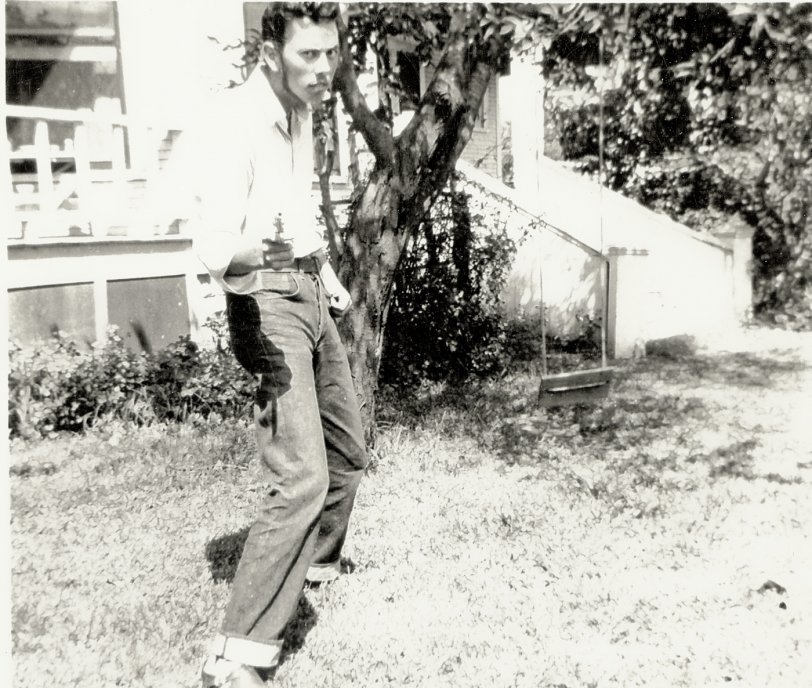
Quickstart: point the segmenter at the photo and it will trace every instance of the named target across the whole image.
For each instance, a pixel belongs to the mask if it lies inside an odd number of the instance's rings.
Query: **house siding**
[[[501,161],[498,102],[498,95],[497,80],[493,79],[486,92],[484,99],[485,122],[483,126],[475,126],[470,140],[462,154],[462,159],[478,167],[492,176],[501,179]]]
[[[57,332],[61,332],[77,341],[90,344],[96,339],[95,324],[95,316],[92,283],[79,283],[42,286],[25,289],[11,289],[8,294],[8,311],[11,339],[19,344],[28,344],[51,336]]]
[[[113,280],[107,283],[108,316],[110,324],[116,326],[126,345],[133,350],[150,352],[162,348],[183,335],[189,334],[188,307],[185,276],[180,275],[147,279]]]

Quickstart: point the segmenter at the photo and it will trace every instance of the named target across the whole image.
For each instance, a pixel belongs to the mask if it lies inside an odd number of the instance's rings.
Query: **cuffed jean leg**
[[[254,413],[258,447],[264,473],[266,494],[255,523],[250,530],[235,577],[223,627],[223,635],[271,644],[280,643],[285,626],[294,614],[315,546],[320,515],[324,506],[329,483],[326,454],[317,397],[313,360],[321,319],[314,289],[305,276],[295,276],[298,283],[290,298],[285,298],[285,290],[260,292],[249,296],[228,296],[229,320],[235,353],[242,364],[260,377]]]

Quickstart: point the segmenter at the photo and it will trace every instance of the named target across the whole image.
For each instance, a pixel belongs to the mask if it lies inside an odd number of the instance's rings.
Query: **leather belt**
[[[269,268],[260,271],[261,274],[288,273],[319,273],[322,263],[316,255],[311,255],[295,259],[292,265],[276,269]]]

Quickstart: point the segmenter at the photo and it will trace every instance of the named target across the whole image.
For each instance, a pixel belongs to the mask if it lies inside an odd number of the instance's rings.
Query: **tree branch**
[[[391,160],[394,149],[394,143],[392,135],[385,125],[379,120],[375,116],[368,106],[365,99],[358,86],[357,76],[353,64],[353,59],[348,40],[348,29],[340,17],[338,23],[340,43],[340,62],[335,74],[334,83],[341,97],[344,108],[353,120],[354,127],[359,131],[376,160],[382,162]]]
[[[478,110],[493,73],[493,68],[488,62],[479,62],[470,76],[468,87],[469,108],[461,108],[457,114],[455,122],[451,123],[443,130],[435,148],[425,161],[418,183],[404,218],[404,225],[423,217],[443,188],[463,150],[470,140]]]
[[[414,180],[413,188],[404,191],[409,203],[405,204],[402,225],[406,226],[422,218],[445,183],[472,134],[480,105],[492,77],[503,42],[498,36],[492,37],[486,46],[482,46],[472,55],[467,55],[468,45],[465,34],[465,27],[468,17],[458,11],[452,20],[446,45],[433,78],[429,84],[418,111],[397,141],[399,159],[409,161],[410,171],[402,161],[401,181]]]
[[[334,212],[331,196],[330,179],[334,156],[332,151],[326,152],[318,174],[321,197],[321,202],[320,206],[325,224],[331,265],[337,270],[341,255],[342,248],[339,244],[338,237],[340,232],[340,228]]]
[[[413,149],[416,143],[420,148],[419,155],[428,155],[434,147],[436,140],[443,128],[446,117],[455,109],[464,103],[464,54],[466,43],[463,32],[465,21],[463,13],[457,10],[451,20],[447,39],[436,69],[423,95],[418,111],[398,138],[398,146],[402,149],[406,148]]]

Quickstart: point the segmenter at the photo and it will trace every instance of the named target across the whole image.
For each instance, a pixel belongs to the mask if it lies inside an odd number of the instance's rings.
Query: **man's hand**
[[[335,316],[340,316],[349,310],[351,303],[351,297],[349,293],[342,285],[338,284],[337,290],[330,294],[329,303],[331,313]]]
[[[261,243],[257,243],[256,239],[243,239],[243,244],[233,256],[226,274],[230,276],[241,276],[257,270],[268,269],[279,269],[290,267],[294,262],[293,246],[291,241],[278,237],[274,239],[264,239]]]
[[[320,271],[320,275],[323,284],[328,295],[328,301],[331,314],[335,316],[340,316],[347,312],[351,305],[351,297],[349,293],[339,280],[329,262],[325,262]]]
[[[289,267],[294,264],[294,259],[293,244],[282,239],[263,239],[262,244],[262,269],[280,269]]]

